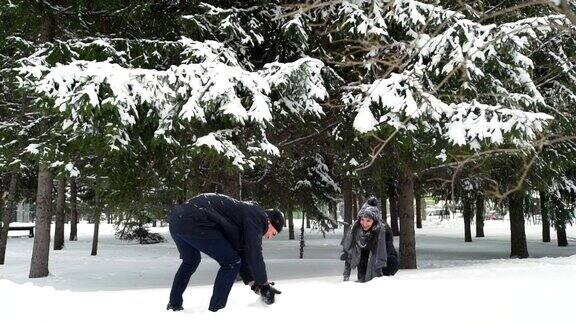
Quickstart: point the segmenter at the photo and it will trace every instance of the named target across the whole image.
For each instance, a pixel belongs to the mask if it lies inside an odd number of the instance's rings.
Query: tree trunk
[[[51,171],[48,165],[40,161],[39,167],[36,205],[35,234],[30,269],[29,278],[38,278],[48,276],[49,272],[48,266],[49,262],[50,240],[51,213],[52,191],[53,184]]]
[[[479,194],[476,198],[476,237],[485,237],[484,230],[484,225],[485,205],[484,196],[483,196]]]
[[[465,238],[465,242],[472,242],[471,227],[472,211],[472,207],[471,202],[469,197],[463,197],[463,212],[464,226]]]
[[[514,193],[509,196],[510,227],[511,233],[511,251],[510,258],[525,258],[529,257],[527,246],[525,231],[525,222],[523,210],[523,195],[518,193]]]
[[[289,236],[289,240],[295,240],[294,223],[293,212],[293,208],[294,207],[290,206],[287,212],[288,224]]]
[[[548,197],[546,193],[544,191],[540,191],[539,193],[540,199],[541,215],[542,225],[542,238],[543,242],[551,242],[550,229],[549,205]]]
[[[38,178],[36,204],[35,234],[34,239],[29,278],[37,278],[49,276],[49,271],[50,231],[52,216],[52,196],[53,182],[52,173],[48,164],[44,162],[39,162],[38,169]],[[42,17],[40,37],[40,42],[51,42],[55,39],[56,21],[55,16],[51,13],[47,13]]]
[[[387,222],[387,197],[384,191],[382,189],[382,192],[380,196],[381,210],[381,215],[384,222]]]
[[[424,197],[421,197],[421,206],[422,220],[426,221],[426,201]]]
[[[399,236],[400,234],[398,219],[399,217],[399,213],[398,198],[395,193],[394,195],[389,195],[390,213],[390,226],[394,236]]]
[[[10,182],[8,190],[8,195],[6,201],[2,201],[3,193],[0,193],[1,197],[0,198],[0,212],[2,219],[2,224],[0,232],[0,265],[3,265],[5,262],[5,258],[8,236],[9,226],[13,218],[13,216],[16,212],[16,193],[18,181],[18,172],[12,172],[10,178]]]
[[[556,229],[557,237],[557,242],[559,247],[563,247],[568,246],[567,236],[566,231],[566,226],[565,222],[561,221],[559,222],[557,219],[555,229]]]
[[[77,198],[77,190],[76,179],[72,178],[70,182],[70,210],[71,208],[70,215],[70,241],[77,241],[77,227],[78,221]]]
[[[352,220],[353,222],[356,218],[358,214],[359,209],[358,202],[358,197],[357,195],[353,193],[352,196]]]
[[[17,201],[16,203],[17,196],[16,198],[19,177],[18,173],[14,172],[10,176],[9,191],[8,198],[6,204],[7,202],[7,212],[12,222],[13,221],[17,221],[17,214],[16,216],[17,210]]]
[[[343,184],[343,189],[344,211],[343,210],[344,217],[344,223],[345,221],[344,230],[344,237],[348,232],[352,224],[353,200],[352,187],[350,181],[345,181]]]
[[[98,248],[99,233],[99,229],[101,214],[101,210],[99,194],[100,193],[96,192],[95,201],[93,220],[94,225],[93,238],[91,255],[96,257]]]
[[[49,12],[47,13],[46,13],[42,20],[41,25],[40,41],[43,42],[50,42],[54,40],[55,36],[55,32],[56,20],[54,14],[53,14]]]
[[[416,269],[417,267],[415,244],[414,213],[414,191],[413,174],[411,170],[405,166],[402,166],[399,176],[398,189],[398,202],[397,204],[399,212],[400,230],[400,242],[399,246],[400,254],[400,269]]]
[[[0,222],[1,220],[0,227],[0,265],[3,265],[5,262],[5,255],[8,236],[8,232],[10,220],[7,216],[7,208],[4,203],[4,198],[5,192],[0,191]],[[2,174],[0,174],[0,177],[2,177]]]
[[[419,229],[423,228],[422,227],[422,211],[421,198],[420,194],[416,194],[415,196],[416,204],[416,227]]]
[[[223,189],[225,194],[233,198],[240,200],[241,198],[241,176],[239,172],[235,171],[233,173],[225,175],[224,183],[224,187]]]
[[[338,228],[338,221],[337,210],[337,206],[336,202],[332,201],[329,204],[329,211],[331,215],[331,219],[334,221],[332,227],[334,229]]]
[[[304,222],[305,214],[303,211],[302,216],[301,226],[300,239],[300,253],[299,258],[303,260],[305,243],[304,237],[304,233],[305,233],[304,227],[305,223]]]
[[[66,190],[66,179],[59,179],[57,186],[57,198],[56,215],[55,222],[54,245],[54,250],[62,250],[64,246],[64,229],[65,217],[64,213]]]

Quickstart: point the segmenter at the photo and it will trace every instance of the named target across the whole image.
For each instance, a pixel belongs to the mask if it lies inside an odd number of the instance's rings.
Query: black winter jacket
[[[254,280],[255,284],[263,284],[267,282],[267,275],[262,253],[262,239],[268,225],[268,218],[263,208],[255,204],[236,200],[225,195],[217,194],[202,194],[191,199],[187,202],[172,208],[169,215],[170,232],[189,235],[200,238],[219,238],[223,235],[239,253],[242,259],[240,274],[245,283]]]

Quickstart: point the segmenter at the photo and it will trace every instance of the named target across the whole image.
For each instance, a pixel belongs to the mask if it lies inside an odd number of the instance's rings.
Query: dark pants
[[[394,255],[388,255],[387,260],[387,266],[382,269],[382,275],[387,276],[392,276],[398,271],[399,265],[398,257]],[[369,254],[368,250],[362,250],[360,261],[357,268],[358,274],[358,281],[365,282],[365,278],[367,269]]]
[[[369,256],[369,251],[365,249],[361,249],[361,255],[359,263],[357,267],[357,277],[359,282],[365,282],[365,277],[366,275]]]
[[[224,237],[218,238],[203,239],[189,235],[173,233],[171,230],[171,234],[180,254],[182,262],[178,270],[175,275],[170,295],[170,303],[174,306],[182,306],[183,300],[182,296],[189,282],[191,275],[196,271],[201,259],[200,251],[204,253],[218,262],[220,266],[213,288],[213,292],[209,307],[209,310],[214,311],[225,307],[230,291],[241,266],[241,260],[238,254]]]
[[[387,266],[381,270],[384,276],[393,276],[398,271],[399,267],[399,261],[397,256],[393,255],[388,255],[387,260]]]

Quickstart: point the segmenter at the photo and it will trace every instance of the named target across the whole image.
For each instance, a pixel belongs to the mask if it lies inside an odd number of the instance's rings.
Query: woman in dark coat
[[[382,275],[391,276],[397,272],[399,264],[397,253],[393,244],[393,234],[389,226],[382,220],[377,198],[371,197],[364,204],[358,213],[358,217],[347,234],[343,241],[343,253],[341,259],[345,261],[344,281],[349,280],[351,269],[358,268],[358,282],[365,282]]]

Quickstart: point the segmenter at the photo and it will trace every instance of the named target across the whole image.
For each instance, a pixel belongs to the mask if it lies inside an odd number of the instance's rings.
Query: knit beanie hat
[[[374,221],[379,221],[381,218],[380,212],[379,203],[378,199],[375,197],[371,197],[363,204],[358,213],[358,218],[363,217],[367,218],[371,218]]]
[[[285,222],[283,214],[279,210],[275,209],[266,209],[265,212],[271,224],[276,230],[279,234],[281,232],[284,226],[284,222]]]

